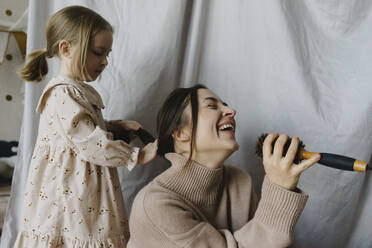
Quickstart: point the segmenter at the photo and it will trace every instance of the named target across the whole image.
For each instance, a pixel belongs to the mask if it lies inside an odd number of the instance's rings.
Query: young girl
[[[92,10],[78,6],[72,6],[63,9],[54,14],[49,21],[46,29],[47,49],[30,54],[30,60],[21,73],[26,81],[40,81],[47,72],[46,58],[58,56],[61,61],[59,75],[48,83],[42,94],[37,109],[41,113],[38,136],[27,179],[23,210],[22,228],[17,237],[15,247],[125,247],[129,237],[125,210],[116,167],[125,165],[130,171],[137,163],[144,164],[156,157],[157,143],[147,145],[142,149],[131,147],[123,141],[114,141],[107,127],[117,129],[119,124],[126,129],[139,129],[139,123],[119,121],[105,122],[100,111],[104,107],[100,96],[93,87],[85,83],[95,80],[107,66],[107,57],[111,50],[113,35],[113,29],[108,22]]]
[[[263,144],[263,160],[266,176],[263,183],[261,199],[258,203],[253,189],[252,178],[246,173],[235,167],[223,165],[224,161],[239,147],[235,137],[235,110],[231,108],[212,92],[200,85],[189,88],[180,88],[173,91],[166,100],[158,114],[158,126],[159,154],[164,155],[171,163],[171,167],[153,180],[138,193],[133,204],[129,225],[131,234],[127,248],[180,248],[196,248],[279,247],[288,247],[291,243],[294,227],[305,205],[308,196],[296,188],[301,173],[320,159],[319,154],[298,164],[293,164],[299,140],[294,137],[286,155],[282,156],[284,144],[289,137],[280,134],[272,150],[272,144],[278,134],[270,134]]]

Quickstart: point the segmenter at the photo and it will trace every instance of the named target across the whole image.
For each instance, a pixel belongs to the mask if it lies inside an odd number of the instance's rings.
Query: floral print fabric
[[[101,98],[94,88],[86,84],[74,81],[68,78],[57,77],[50,81],[41,96],[37,110],[41,113],[38,136],[29,170],[24,199],[22,229],[18,235],[15,247],[125,247],[129,236],[128,223],[116,167],[124,166],[131,170],[136,165],[138,154],[138,148],[133,148],[124,142],[112,140],[112,134],[106,131],[106,125],[101,113],[103,106]]]

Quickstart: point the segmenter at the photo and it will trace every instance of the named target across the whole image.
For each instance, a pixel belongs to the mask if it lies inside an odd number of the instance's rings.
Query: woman
[[[180,247],[214,248],[231,247],[286,247],[291,244],[294,227],[309,197],[296,188],[301,173],[319,160],[319,154],[298,164],[293,163],[299,140],[294,137],[286,155],[282,156],[284,144],[288,138],[286,135],[270,134],[266,139],[263,146],[263,162],[266,173],[262,188],[262,199],[257,203],[250,176],[238,168],[223,165],[223,163],[238,147],[235,137],[236,124],[234,119],[236,112],[219,99],[213,92],[201,85],[188,88],[178,88],[169,95],[159,113],[157,122],[159,142],[158,154],[164,155],[173,165],[140,191],[136,197],[133,205],[129,223],[131,235],[128,248],[151,247],[173,248]],[[274,149],[272,143],[277,138]]]

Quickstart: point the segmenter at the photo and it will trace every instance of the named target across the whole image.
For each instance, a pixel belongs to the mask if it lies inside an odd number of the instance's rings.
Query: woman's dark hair
[[[158,147],[158,154],[162,156],[169,152],[174,152],[174,141],[172,135],[173,133],[186,125],[190,121],[184,113],[186,107],[190,102],[191,106],[192,135],[190,146],[190,154],[189,159],[191,159],[193,151],[195,140],[195,135],[197,126],[198,114],[198,97],[197,93],[198,89],[207,89],[204,85],[198,84],[194,86],[189,88],[178,88],[172,91],[166,99],[158,113],[157,118],[157,125]]]

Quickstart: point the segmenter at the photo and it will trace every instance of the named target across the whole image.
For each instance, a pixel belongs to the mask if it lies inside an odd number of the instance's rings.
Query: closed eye
[[[109,53],[111,52],[109,52],[106,54],[101,52],[93,51],[92,51],[94,55],[98,56],[99,57],[104,56],[109,57]]]
[[[97,56],[102,56],[104,54],[97,52],[93,51],[93,53]]]
[[[208,104],[207,107],[213,109],[217,109],[217,105],[215,104]]]

